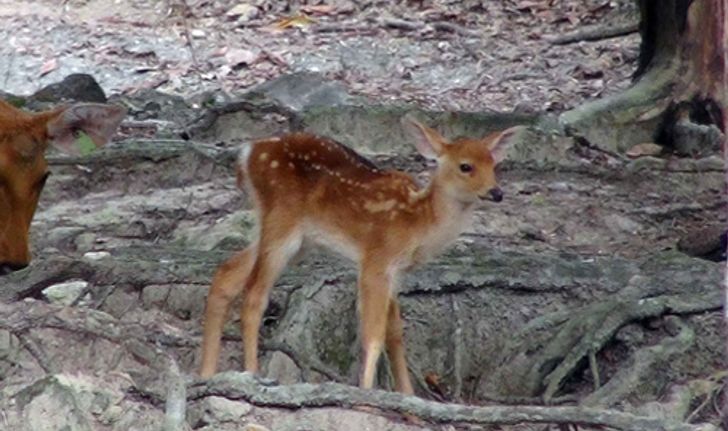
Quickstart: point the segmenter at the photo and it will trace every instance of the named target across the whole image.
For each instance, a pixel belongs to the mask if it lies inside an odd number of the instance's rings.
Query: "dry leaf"
[[[52,58],[54,59],[47,60],[41,67],[40,72],[40,76],[43,76],[57,69],[58,65],[57,58]]]
[[[657,144],[649,142],[641,143],[634,146],[627,151],[626,155],[631,158],[636,158],[646,156],[656,156],[662,153],[663,147]]]
[[[300,28],[308,26],[316,22],[315,20],[303,14],[300,14],[295,16],[281,19],[273,26],[277,29],[282,30],[287,29],[293,27],[298,27]]]
[[[334,6],[330,5],[305,5],[300,8],[304,12],[316,15],[316,14],[321,15],[327,15],[331,14],[335,12]]]

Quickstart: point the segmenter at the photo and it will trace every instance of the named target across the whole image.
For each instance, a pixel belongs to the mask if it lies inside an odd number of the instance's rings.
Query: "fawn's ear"
[[[415,140],[415,145],[419,153],[423,156],[430,159],[437,159],[443,153],[444,149],[448,144],[448,141],[435,130],[423,125],[417,121],[410,115],[406,115],[401,120],[402,126]]]
[[[514,126],[499,133],[492,137],[488,143],[488,147],[496,164],[500,163],[505,157],[508,148],[513,141],[515,136],[525,128],[522,126]]]
[[[81,155],[86,154],[107,143],[118,127],[126,114],[126,109],[118,106],[103,104],[76,104],[62,110],[48,121],[47,128],[50,144],[64,152],[73,155]],[[80,131],[85,133],[87,138],[78,135]]]

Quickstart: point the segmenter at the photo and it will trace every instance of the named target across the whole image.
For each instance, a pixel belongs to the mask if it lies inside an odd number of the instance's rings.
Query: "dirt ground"
[[[300,2],[205,0],[171,1],[115,1],[107,0],[27,1],[21,2],[2,0],[0,4],[0,36],[7,41],[0,49],[0,86],[7,92],[28,93],[77,71],[93,74],[109,94],[151,88],[187,96],[211,89],[223,89],[233,95],[284,73],[305,70],[320,72],[345,84],[350,91],[380,103],[413,102],[421,106],[446,110],[559,111],[579,104],[586,100],[618,92],[627,86],[638,55],[638,34],[598,41],[559,45],[550,44],[549,39],[590,26],[636,22],[638,14],[632,1],[581,1],[400,1],[342,0],[330,2]],[[243,16],[228,14],[238,3],[258,6]],[[291,20],[303,12],[310,20]]]

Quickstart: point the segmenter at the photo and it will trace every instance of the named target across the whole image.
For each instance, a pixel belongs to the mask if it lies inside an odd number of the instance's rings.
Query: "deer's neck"
[[[462,202],[447,192],[435,179],[428,187],[423,198],[427,200],[428,216],[428,225],[424,227],[424,234],[420,236],[415,254],[415,263],[422,263],[428,260],[451,244],[469,224],[476,204],[469,202]]]

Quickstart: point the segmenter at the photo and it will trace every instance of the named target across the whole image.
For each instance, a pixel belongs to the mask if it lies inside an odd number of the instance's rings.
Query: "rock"
[[[31,97],[32,100],[40,102],[51,102],[55,103],[68,100],[80,102],[106,103],[107,99],[103,90],[93,77],[87,74],[72,74],[63,79],[61,82],[48,85],[35,93]]]
[[[191,36],[196,39],[206,38],[207,34],[204,30],[200,29],[192,29],[190,32]]]
[[[95,261],[108,258],[112,255],[107,251],[98,251],[96,252],[88,252],[83,255],[83,259],[89,260],[91,261]]]
[[[196,404],[190,409],[188,419],[189,423],[196,428],[200,425],[212,425],[219,424],[223,422],[236,422],[240,423],[246,415],[250,413],[253,407],[249,404],[245,402],[232,400],[218,396],[209,396],[202,401]]]
[[[300,382],[301,371],[289,356],[279,351],[274,351],[270,356],[267,365],[267,370],[266,377],[273,379],[282,384],[291,384]]]
[[[71,305],[83,292],[88,286],[88,282],[81,280],[71,281],[52,285],[42,290],[43,295],[52,303],[67,305]],[[85,295],[85,300],[89,298],[88,294]]]
[[[686,119],[676,122],[672,129],[671,140],[673,150],[678,154],[693,157],[714,154],[720,151],[723,139],[721,131],[715,125],[703,125],[694,123]]]
[[[657,156],[661,154],[663,150],[663,146],[650,142],[638,144],[628,150],[625,154],[631,158],[635,158],[645,156]]]
[[[320,74],[308,72],[299,72],[291,74],[284,75],[255,87],[250,93],[261,95],[295,111],[300,111],[314,107],[330,107],[343,105],[353,102],[354,98],[348,94],[346,87],[341,83],[330,79]]]
[[[620,214],[609,214],[605,219],[605,224],[610,227],[618,229],[624,232],[631,233],[636,233],[643,229],[643,226],[639,223],[635,221],[630,218]]]
[[[702,227],[694,229],[681,236],[677,243],[677,249],[691,256],[700,257],[715,261],[726,260],[726,252],[728,231],[724,225],[714,225],[712,226]]]
[[[143,89],[132,93],[134,94],[124,96],[119,99],[123,104],[130,107],[129,114],[138,120],[148,120],[152,119],[163,121],[154,124],[161,128],[162,136],[174,132],[169,130],[167,123],[178,125],[184,124],[194,118],[197,114],[182,97],[150,89]]]
[[[204,304],[208,286],[190,285],[165,286],[161,285],[149,285],[144,288],[142,292],[142,302],[145,308],[160,308],[182,319],[188,319],[192,316],[197,316],[202,315],[204,308]]]
[[[235,6],[226,13],[229,18],[234,19],[240,24],[245,23],[259,16],[260,10],[255,6],[248,3],[240,3]]]
[[[57,374],[40,379],[22,389],[13,397],[17,407],[17,418],[11,413],[9,420],[10,424],[15,420],[21,420],[24,425],[23,429],[45,431],[65,429],[71,431],[82,431],[99,429],[96,420],[101,417],[108,425],[116,422],[121,416],[118,406],[124,399],[123,389],[129,382],[128,376],[99,380],[86,376],[74,376],[66,374]]]

